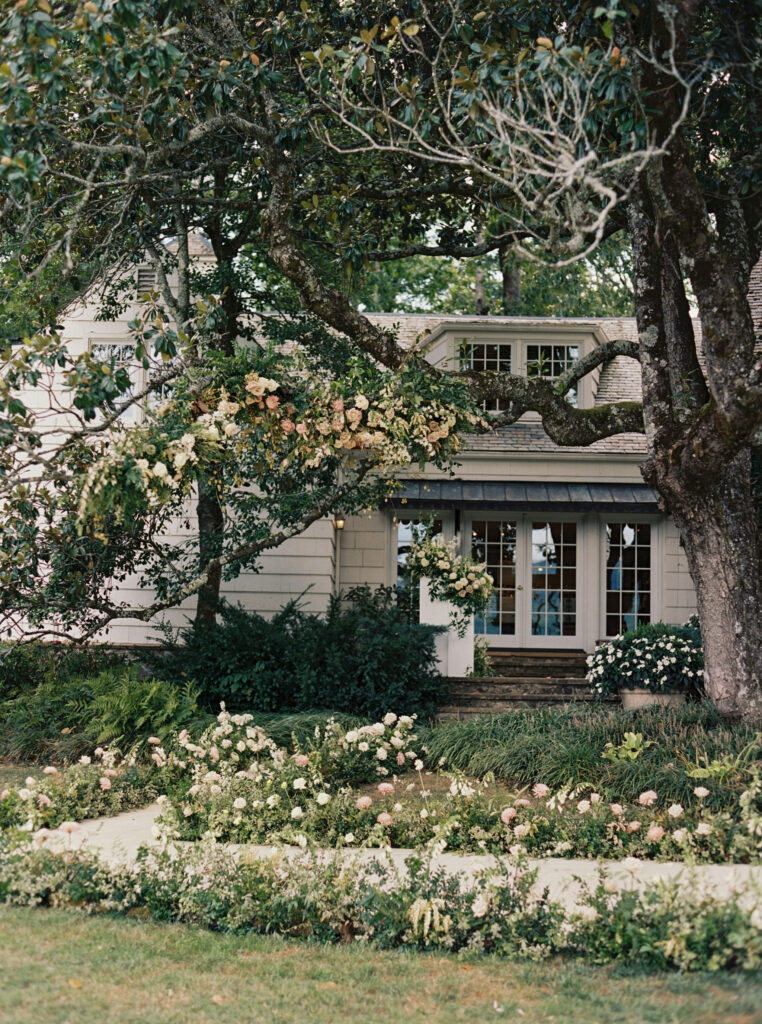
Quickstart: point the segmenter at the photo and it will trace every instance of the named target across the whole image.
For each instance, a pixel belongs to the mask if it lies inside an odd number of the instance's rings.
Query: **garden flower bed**
[[[276,744],[249,715],[232,715],[223,709],[214,723],[195,739],[184,729],[166,744],[149,737],[150,759],[141,761],[99,748],[66,771],[48,767],[21,786],[0,791],[0,827],[25,830],[44,842],[48,831],[68,821],[140,806],[157,797],[163,807],[158,830],[168,840],[354,848],[433,848],[465,853],[621,860],[632,857],[692,863],[759,863],[762,859],[762,783],[757,758],[752,754],[734,770],[741,782],[731,785],[718,772],[699,766],[687,799],[663,798],[656,788],[644,787],[634,799],[615,799],[583,781],[553,788],[541,778],[524,787],[496,786],[490,774],[479,780],[424,764],[432,759],[412,717],[390,713],[377,723],[347,729],[330,717],[287,747]],[[646,742],[629,733],[617,748],[609,741],[597,755],[601,762],[639,756]]]

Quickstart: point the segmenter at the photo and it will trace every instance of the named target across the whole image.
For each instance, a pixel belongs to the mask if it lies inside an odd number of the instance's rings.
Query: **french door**
[[[584,581],[580,579],[581,549],[580,522],[572,518],[545,518],[537,513],[501,518],[471,519],[470,530],[473,557],[485,563],[495,582],[495,592],[484,614],[475,616],[475,635],[484,637],[494,647],[577,648],[584,646],[581,607]]]

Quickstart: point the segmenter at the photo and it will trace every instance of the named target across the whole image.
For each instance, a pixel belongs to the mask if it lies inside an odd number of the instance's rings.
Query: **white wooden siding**
[[[680,544],[679,533],[672,519],[664,522],[663,539],[663,565],[662,580],[663,592],[662,615],[663,621],[673,624],[681,624],[696,611],[696,600],[694,586],[688,570],[687,558]]]

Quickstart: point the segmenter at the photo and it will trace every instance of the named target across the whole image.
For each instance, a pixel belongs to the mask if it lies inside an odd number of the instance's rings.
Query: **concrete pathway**
[[[596,883],[600,867],[622,886],[642,887],[650,882],[683,878],[693,889],[698,885],[720,899],[741,893],[741,904],[756,905],[762,901],[762,865],[738,865],[718,864],[689,867],[679,862],[659,862],[631,859],[627,861],[596,861],[577,859],[546,858],[529,860],[530,867],[538,871],[537,882],[540,887],[549,889],[550,897],[570,910],[577,905],[583,882]],[[68,836],[57,836],[47,843],[57,848],[91,849],[111,863],[124,863],[134,859],[140,846],[157,843],[152,827],[161,809],[157,803],[148,807],[111,817],[83,821],[77,831]],[[466,882],[481,870],[496,865],[492,855],[462,855],[446,852],[433,860],[435,867],[444,867],[449,874],[460,874]],[[297,847],[251,846],[244,847],[251,857],[266,858],[284,852],[287,857],[298,857],[303,851]],[[358,856],[365,862],[384,857],[385,851],[368,849],[359,851],[347,849],[347,857]],[[404,860],[416,851],[404,849],[387,851],[395,866],[404,873]],[[334,851],[326,850],[325,857],[333,857]]]

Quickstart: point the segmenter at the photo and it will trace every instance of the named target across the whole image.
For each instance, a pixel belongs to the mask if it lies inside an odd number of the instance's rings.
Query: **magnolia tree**
[[[302,532],[322,515],[377,505],[395,490],[393,472],[414,462],[447,466],[458,449],[461,436],[481,422],[461,384],[422,378],[415,367],[389,373],[355,358],[338,380],[315,372],[300,356],[254,348],[198,366],[193,356],[210,310],[206,304],[193,333],[181,336],[162,321],[155,308],[131,326],[137,354],[151,367],[156,346],[171,357],[171,369],[157,369],[146,389],[132,394],[126,370],[87,354],[74,359],[58,336],[35,337],[7,358],[0,388],[9,415],[1,452],[4,470],[0,492],[5,515],[0,563],[6,624],[31,636],[52,634],[87,639],[119,617],[144,621],[206,589],[206,606],[213,615],[220,580],[256,566],[257,555]],[[189,531],[185,543],[169,536],[172,524],[189,514],[189,500],[204,486],[224,516],[219,530]],[[156,593],[155,599],[136,607],[119,599],[118,584],[135,571]],[[124,416],[137,403],[143,414],[135,425]]]
[[[501,189],[512,229],[563,263],[598,246],[612,223],[622,222],[632,249],[644,401],[638,410],[650,449],[642,474],[659,492],[679,527],[696,588],[705,654],[707,687],[718,707],[729,716],[762,718],[762,541],[751,493],[751,454],[762,420],[762,366],[747,298],[750,276],[762,248],[760,119],[747,119],[762,98],[762,12],[757,4],[696,3],[691,0],[641,5],[617,2],[591,9],[562,4],[554,15],[541,4],[546,30],[517,46],[515,26],[507,36],[495,6],[421,0],[406,18],[390,17],[302,57],[304,81],[335,118],[323,131],[327,144],[344,153],[385,152],[466,171],[486,189]],[[502,401],[523,397],[525,385],[505,378]],[[694,293],[702,332],[697,336],[689,313],[688,281]],[[546,426],[555,418],[537,401]],[[510,11],[529,15],[529,5],[516,4]]]
[[[644,476],[660,493],[681,531],[698,595],[709,691],[728,717],[762,717],[762,580],[759,533],[750,498],[750,447],[762,419],[762,391],[746,292],[760,248],[759,167],[759,30],[757,7],[743,3],[565,4],[406,0],[405,4],[305,1],[292,11],[275,2],[120,0],[51,7],[47,0],[21,0],[5,15],[0,85],[0,175],[6,280],[49,285],[51,266],[75,275],[82,254],[91,277],[148,253],[156,266],[161,324],[172,323],[183,371],[172,387],[173,407],[133,434],[112,465],[107,441],[75,445],[82,463],[60,471],[53,489],[40,484],[4,538],[17,574],[29,572],[22,552],[40,528],[65,530],[71,579],[87,579],[98,531],[132,531],[134,545],[105,545],[115,563],[129,549],[160,565],[158,517],[172,512],[174,495],[197,494],[198,550],[180,570],[154,571],[161,602],[196,586],[207,614],[222,571],[233,572],[263,539],[284,535],[266,525],[261,493],[273,494],[290,530],[304,523],[294,494],[325,510],[330,474],[366,472],[369,451],[387,467],[390,427],[370,421],[370,409],[384,416],[391,393],[404,397],[408,457],[432,458],[427,443],[450,455],[452,433],[473,425],[474,410],[484,399],[500,399],[499,426],[536,410],[554,442],[577,447],[623,431],[645,432],[650,447]],[[470,259],[516,252],[562,265],[582,257],[615,232],[624,232],[632,251],[640,345],[614,338],[554,380],[469,371],[445,373],[359,312],[351,296],[365,269],[414,257]],[[620,354],[642,362],[644,401],[577,410],[565,397],[582,377]],[[275,341],[297,342],[303,358],[285,366],[256,340],[255,309],[306,310],[305,327],[278,328]],[[196,229],[208,236],[217,262],[205,275],[193,269],[183,238]],[[17,436],[18,395],[4,392],[4,437]],[[433,410],[427,433],[448,436],[427,442],[410,417],[420,401]],[[218,295],[209,321],[199,326],[191,295]],[[704,335],[700,348],[689,315],[688,282],[693,289]],[[85,390],[114,387],[80,360]],[[245,389],[251,371],[278,387],[257,397]],[[245,509],[258,524],[234,555]],[[124,487],[142,512],[119,518]],[[80,485],[95,458],[100,463],[83,500]],[[304,438],[304,454],[281,469],[286,454]],[[43,543],[42,565],[61,549]],[[358,430],[372,439],[345,449]],[[170,259],[163,239],[181,239]]]

